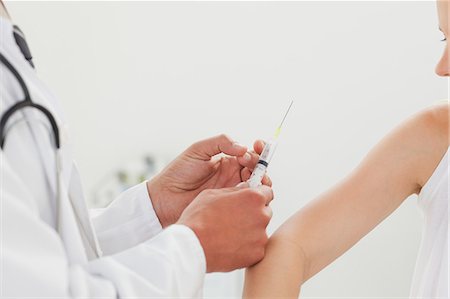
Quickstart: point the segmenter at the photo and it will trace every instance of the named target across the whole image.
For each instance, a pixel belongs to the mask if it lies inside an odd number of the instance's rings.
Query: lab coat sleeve
[[[158,218],[153,208],[151,200],[148,193],[146,181],[125,191],[106,208],[91,211],[91,216],[102,251],[104,255],[114,254],[137,245],[151,238],[162,231],[162,228]]]
[[[1,252],[0,259],[2,287],[2,297],[7,298],[22,298],[26,297],[43,298],[197,298],[204,279],[206,264],[202,248],[194,232],[185,226],[175,225],[168,228],[156,236],[136,246],[112,255],[85,263],[69,262],[65,253],[64,245],[55,230],[40,218],[38,209],[33,204],[32,195],[27,189],[25,184],[2,162],[1,181],[2,185],[1,202]]]
[[[204,254],[197,238],[192,230],[185,226],[179,225],[172,225],[154,238],[135,247],[107,257],[90,262],[89,271],[107,279],[117,286],[117,293],[130,295],[135,296],[149,294],[165,297],[200,297],[206,266]],[[124,271],[129,279],[129,283],[123,284]]]

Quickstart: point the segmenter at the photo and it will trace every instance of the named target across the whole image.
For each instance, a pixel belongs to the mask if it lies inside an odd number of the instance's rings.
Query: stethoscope
[[[0,54],[0,60],[14,76],[22,89],[24,95],[24,99],[16,103],[4,112],[0,120],[0,149],[4,151],[7,134],[13,124],[9,128],[7,125],[9,120],[16,114],[26,108],[32,108],[42,113],[46,118],[50,124],[52,131],[55,150],[56,172],[56,228],[59,233],[61,229],[60,222],[61,224],[60,214],[61,192],[62,172],[61,165],[62,167],[60,150],[61,146],[60,141],[60,137],[58,125],[54,116],[47,108],[32,101],[27,85],[17,70],[1,52]]]
[[[30,108],[38,111],[43,114],[50,124],[53,135],[53,140],[55,152],[56,182],[55,186],[56,208],[56,229],[59,234],[63,235],[64,218],[62,219],[63,211],[63,206],[62,189],[63,183],[62,160],[60,134],[59,128],[56,120],[50,110],[43,106],[34,102],[31,97],[29,90],[24,80],[17,70],[1,52],[0,55],[0,60],[13,75],[19,84],[23,92],[24,96],[23,100],[16,103],[4,112],[0,120],[0,148],[3,153],[6,141],[6,137],[8,132],[14,124],[7,126],[9,120],[14,115],[26,108]],[[31,54],[22,32],[17,26],[14,26],[14,37],[24,57],[30,64],[34,68]],[[100,257],[102,254],[97,242],[94,238],[87,237],[89,245],[94,253],[94,257]],[[86,231],[90,230],[85,222],[80,228],[84,231],[86,236],[91,235]]]
[[[0,148],[3,150],[7,133],[6,126],[9,119],[17,112],[28,107],[36,109],[45,115],[49,122],[52,128],[56,151],[60,149],[60,138],[58,125],[52,113],[46,108],[41,105],[34,103],[32,100],[27,86],[20,74],[6,58],[3,54],[0,53],[0,60],[14,76],[18,82],[24,94],[24,99],[18,102],[4,112],[0,120]],[[13,35],[17,44],[23,55],[23,56],[34,69],[34,65],[32,61],[32,56],[23,34],[19,27],[14,25],[13,28]]]
[[[51,126],[53,133],[54,141],[56,150],[60,150],[60,140],[59,129],[56,121],[54,117],[50,111],[46,108],[32,101],[29,91],[26,84],[23,79],[18,72],[6,58],[0,52],[0,60],[9,70],[14,76],[17,80],[24,94],[24,99],[16,103],[4,112],[0,120],[0,147],[3,151],[7,134],[7,124],[9,119],[16,113],[23,109],[28,107],[33,108],[43,113],[49,122]]]

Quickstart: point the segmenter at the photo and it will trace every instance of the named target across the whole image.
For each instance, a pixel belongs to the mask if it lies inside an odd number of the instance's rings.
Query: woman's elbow
[[[308,277],[308,261],[304,252],[301,246],[283,235],[283,231],[278,230],[270,239],[266,248],[266,254],[262,261],[246,270],[244,292],[243,298],[249,299],[254,298],[298,298],[301,286],[305,277]]]

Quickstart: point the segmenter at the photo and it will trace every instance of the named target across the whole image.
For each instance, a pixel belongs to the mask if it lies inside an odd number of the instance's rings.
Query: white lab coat
[[[27,109],[15,115],[8,123],[16,123],[7,134],[5,150],[0,153],[1,170],[0,185],[1,238],[0,251],[0,298],[18,297],[61,298],[187,298],[198,297],[201,292],[206,266],[203,250],[194,232],[185,226],[173,225],[163,231],[151,204],[145,183],[126,191],[106,209],[96,210],[90,216],[83,195],[78,172],[70,154],[70,142],[62,113],[55,98],[37,77],[35,72],[24,58],[14,40],[12,25],[8,20],[0,18],[0,51],[17,69],[27,84],[33,100],[49,109],[56,118],[61,131],[62,145],[62,193],[60,233],[56,232],[56,189],[55,152],[48,122],[38,111]],[[0,63],[0,112],[2,113],[16,102],[23,99],[23,93],[17,81],[4,65]],[[96,259],[95,250],[98,246],[104,256]]]

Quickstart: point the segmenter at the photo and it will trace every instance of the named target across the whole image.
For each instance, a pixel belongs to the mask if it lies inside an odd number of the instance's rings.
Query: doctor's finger
[[[241,180],[244,182],[246,182],[250,177],[252,173],[248,168],[243,168],[241,171]]]
[[[243,168],[241,171],[241,176],[242,182],[247,182],[250,177],[252,173],[252,171],[251,170],[247,168]],[[269,186],[267,187],[272,187],[272,182],[269,176],[266,174],[265,176],[264,174],[262,181],[261,180],[262,185]]]
[[[267,186],[272,187],[272,182],[270,178],[266,173],[263,177],[262,182],[262,184]]]
[[[238,162],[242,167],[246,167],[250,169],[251,170],[253,170],[257,163],[259,159],[259,155],[253,151],[245,153],[243,156],[237,158]]]
[[[274,198],[274,194],[272,188],[269,187],[265,185],[262,185],[255,188],[256,190],[257,191],[265,198],[266,202],[266,206],[268,206],[273,199]]]
[[[273,211],[270,206],[265,206],[263,210],[263,214],[265,214],[267,218],[267,223],[266,227],[268,225],[270,221],[273,216]]]
[[[262,140],[256,140],[254,143],[253,147],[254,151],[258,154],[261,154],[265,145],[265,142]]]
[[[217,154],[224,153],[231,156],[243,156],[247,151],[247,147],[243,146],[236,142],[228,136],[223,134],[210,138],[197,142],[190,146],[187,152],[195,158],[207,161]]]

